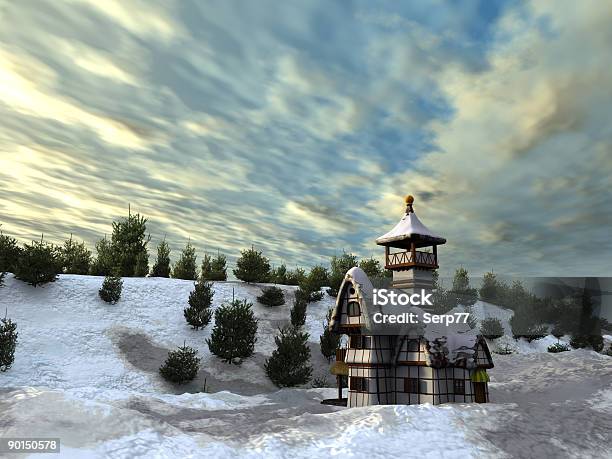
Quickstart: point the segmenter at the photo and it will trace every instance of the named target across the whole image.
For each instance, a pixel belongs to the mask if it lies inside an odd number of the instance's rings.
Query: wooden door
[[[486,389],[485,384],[487,383],[479,382],[474,382],[473,385],[475,398],[475,402],[478,403],[485,403],[487,402],[486,397]]]

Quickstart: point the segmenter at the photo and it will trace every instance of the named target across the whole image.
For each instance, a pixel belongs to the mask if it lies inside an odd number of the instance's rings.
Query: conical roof
[[[435,234],[424,225],[418,218],[414,212],[412,206],[414,199],[412,196],[407,196],[406,201],[407,207],[405,215],[401,219],[389,232],[376,239],[376,244],[381,245],[399,247],[404,247],[411,242],[415,242],[417,246],[437,245],[444,244],[447,240]]]

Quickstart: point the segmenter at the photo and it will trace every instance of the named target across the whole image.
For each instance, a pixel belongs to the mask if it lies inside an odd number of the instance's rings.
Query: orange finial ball
[[[413,204],[414,200],[414,197],[411,195],[407,195],[405,198],[405,203],[408,204]]]

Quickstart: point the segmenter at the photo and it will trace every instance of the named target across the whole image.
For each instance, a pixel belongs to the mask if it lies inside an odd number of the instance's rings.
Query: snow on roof
[[[412,212],[404,215],[400,221],[396,224],[394,228],[376,240],[377,245],[395,241],[398,241],[410,238],[416,235],[434,239],[443,240],[443,238],[435,234],[424,225],[418,218],[414,212]]]
[[[401,219],[395,226],[394,228],[376,240],[376,244],[383,245],[395,241],[399,241],[411,238],[415,236],[419,236],[424,238],[437,240],[438,242],[443,243],[447,241],[445,239],[435,234],[424,225],[418,218],[414,212],[412,205],[415,199],[411,196],[407,196],[406,201],[407,207],[405,215]]]
[[[339,289],[339,294],[337,295],[336,304],[329,325],[330,329],[333,329],[335,325],[336,319],[339,315],[345,284],[348,282],[352,284],[356,290],[362,312],[366,320],[367,325],[370,326],[369,319],[368,308],[373,302],[373,285],[366,273],[360,267],[352,267],[345,275],[345,277]]]

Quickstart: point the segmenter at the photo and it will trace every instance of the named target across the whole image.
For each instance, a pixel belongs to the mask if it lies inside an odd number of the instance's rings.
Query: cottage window
[[[350,389],[351,391],[360,392],[368,392],[368,382],[366,378],[362,377],[350,377]]]
[[[419,393],[419,382],[417,378],[404,378],[404,392],[407,393]]]
[[[408,351],[411,352],[418,352],[419,350],[419,341],[417,340],[409,340],[408,343]]]
[[[465,395],[465,380],[461,379],[454,379],[454,393],[458,395]]]
[[[371,342],[371,337],[362,335],[352,335],[351,334],[350,339],[349,347],[355,349],[368,349],[372,346],[370,346]]]
[[[348,316],[352,317],[356,317],[360,316],[361,313],[359,303],[356,301],[352,301],[348,303]]]

